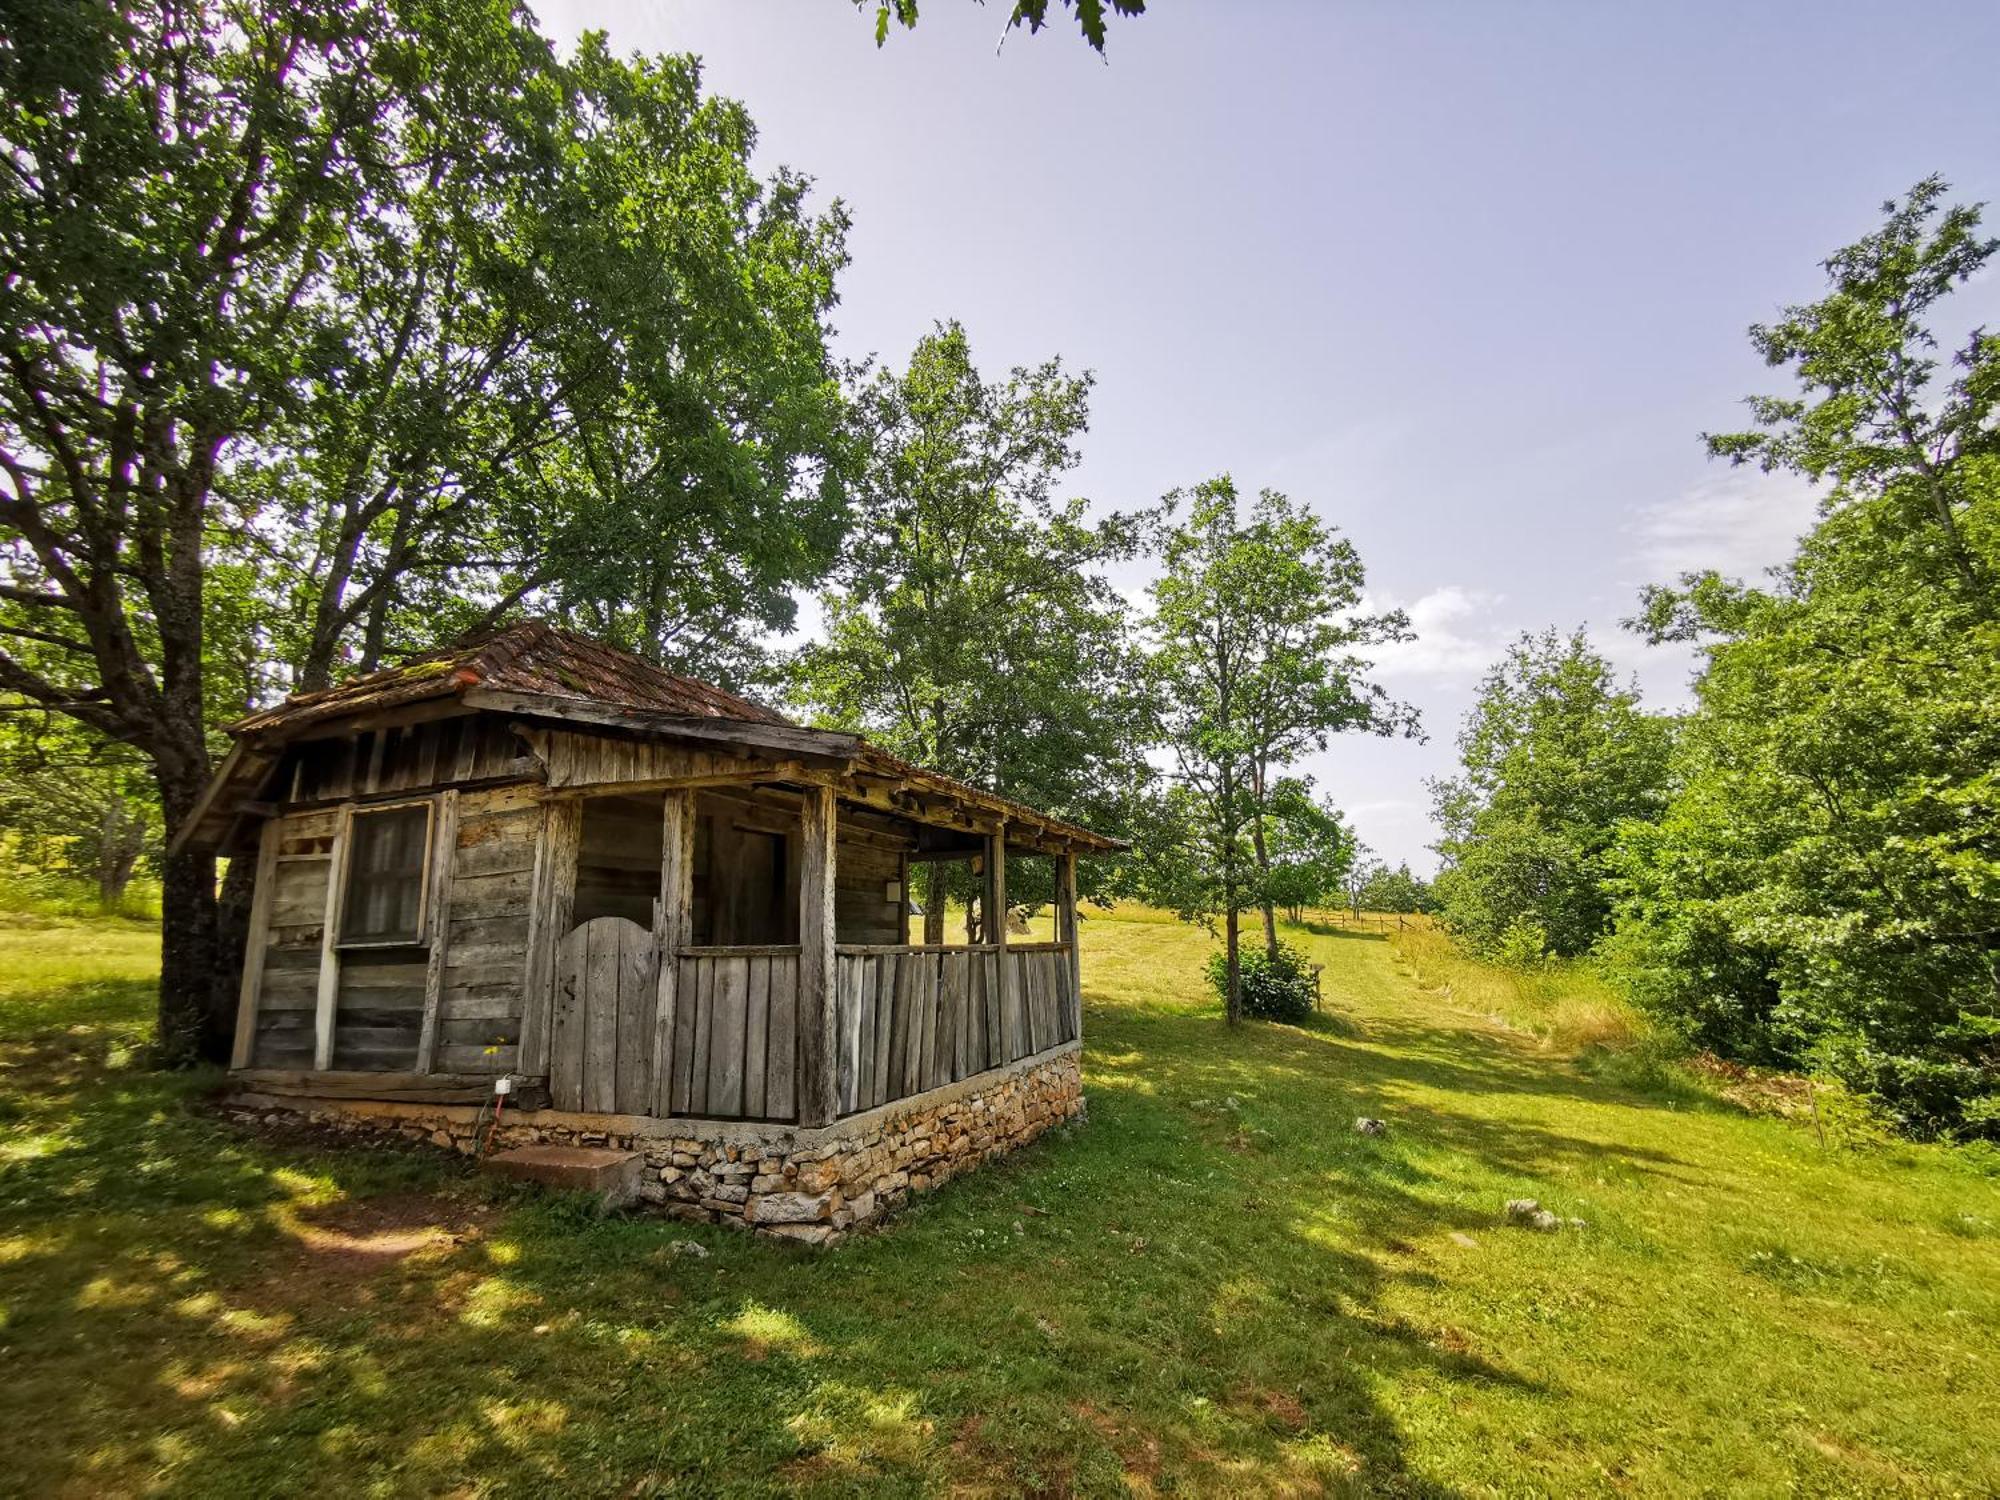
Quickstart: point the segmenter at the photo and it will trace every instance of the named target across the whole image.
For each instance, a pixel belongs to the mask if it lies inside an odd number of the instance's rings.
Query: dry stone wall
[[[504,1118],[491,1143],[494,1151],[532,1144],[608,1147],[636,1152],[645,1160],[639,1193],[642,1204],[680,1219],[728,1224],[811,1244],[824,1244],[880,1218],[906,1200],[1084,1115],[1077,1044],[1072,1043],[953,1085],[889,1104],[817,1130],[728,1122],[573,1114],[545,1110]],[[295,1117],[340,1130],[394,1134],[465,1154],[477,1154],[484,1142],[477,1108],[276,1097],[242,1094],[231,1107],[241,1116],[258,1120]]]

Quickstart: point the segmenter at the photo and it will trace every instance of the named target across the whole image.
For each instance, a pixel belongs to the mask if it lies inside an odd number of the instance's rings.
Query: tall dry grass
[[[1512,1029],[1532,1034],[1552,1048],[1566,1052],[1616,1054],[1659,1050],[1665,1043],[1655,1027],[1585,962],[1555,962],[1531,969],[1500,966],[1469,955],[1442,929],[1427,922],[1388,931],[1389,942],[1402,964],[1419,985],[1456,1006],[1484,1015]]]

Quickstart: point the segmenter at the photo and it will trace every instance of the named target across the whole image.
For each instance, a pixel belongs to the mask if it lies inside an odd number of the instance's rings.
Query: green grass
[[[1806,1130],[1689,1092],[1643,1092],[1576,1065],[1559,1046],[1421,985],[1381,932],[1299,935],[1325,969],[1330,1014],[1310,1027],[1223,1028],[1198,985],[1206,937],[1174,925],[1097,914],[1084,926],[1089,1121],[921,1201],[886,1231],[824,1254],[499,1191],[436,1154],[247,1136],[200,1112],[205,1079],[143,1072],[131,1043],[144,1027],[143,959],[131,933],[99,926],[0,930],[0,1319],[0,1491],[44,1493],[564,1494],[1299,1493],[1992,1494],[2000,1477],[2000,1187],[1971,1158],[1929,1148],[1829,1152]],[[1526,1194],[1589,1226],[1545,1236],[1500,1225],[1503,1200]],[[1362,1113],[1389,1121],[1379,1139],[1352,1132]]]

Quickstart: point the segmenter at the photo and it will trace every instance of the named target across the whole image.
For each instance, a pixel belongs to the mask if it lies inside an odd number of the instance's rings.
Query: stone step
[[[529,1145],[497,1153],[482,1162],[483,1169],[505,1177],[563,1190],[597,1192],[609,1206],[624,1206],[636,1197],[644,1162],[639,1153],[608,1148],[553,1145]]]

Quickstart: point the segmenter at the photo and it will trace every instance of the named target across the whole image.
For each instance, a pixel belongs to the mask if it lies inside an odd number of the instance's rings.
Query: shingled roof
[[[537,619],[475,635],[324,690],[293,695],[277,706],[248,715],[227,727],[230,735],[253,738],[289,733],[325,720],[462,694],[472,688],[572,699],[682,717],[787,725],[794,721],[761,704],[675,673],[599,642]]]
[[[1124,847],[1122,842],[892,755],[855,734],[803,726],[762,704],[673,673],[615,648],[536,619],[481,634],[321,691],[296,695],[226,726],[236,744],[175,841],[175,846],[220,844],[238,806],[252,796],[279,762],[286,744],[311,732],[339,735],[385,711],[454,698],[470,709],[638,735],[661,735],[734,746],[751,745],[781,757],[863,772],[1060,837],[1072,848],[1105,851]]]

